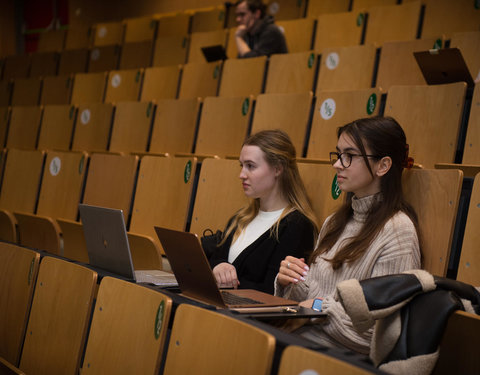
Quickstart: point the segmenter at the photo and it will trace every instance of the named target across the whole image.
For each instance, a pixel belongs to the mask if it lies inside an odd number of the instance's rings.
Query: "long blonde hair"
[[[312,208],[303,183],[299,173],[296,161],[296,150],[289,137],[283,130],[264,130],[256,133],[247,138],[242,146],[256,146],[260,148],[267,163],[272,167],[277,167],[281,168],[282,172],[279,176],[279,182],[280,190],[287,202],[287,207],[283,210],[282,214],[277,221],[271,228],[271,235],[274,235],[278,240],[278,229],[280,221],[288,214],[296,209],[305,216],[311,223],[314,229],[314,241],[318,234],[318,229],[317,220]],[[235,229],[232,244],[243,230],[257,215],[259,211],[260,203],[259,197],[250,200],[249,205],[238,211],[230,221],[228,226],[225,231],[221,243],[222,245]]]

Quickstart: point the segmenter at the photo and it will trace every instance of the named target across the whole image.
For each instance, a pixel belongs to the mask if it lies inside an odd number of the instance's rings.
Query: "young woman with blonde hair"
[[[244,142],[239,159],[241,168],[240,177],[246,197],[251,198],[249,204],[236,213],[228,222],[223,238],[218,248],[209,259],[218,284],[222,286],[255,289],[273,294],[274,280],[281,261],[289,254],[300,258],[309,256],[313,248],[318,231],[315,217],[298,171],[295,148],[287,134],[279,130],[265,130],[252,135]]]

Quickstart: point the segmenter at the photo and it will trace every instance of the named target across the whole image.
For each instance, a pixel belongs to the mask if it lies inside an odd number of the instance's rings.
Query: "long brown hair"
[[[287,202],[287,206],[271,230],[271,235],[278,237],[278,227],[282,218],[292,211],[297,210],[309,219],[314,229],[314,240],[318,234],[318,229],[317,220],[310,203],[302,180],[299,173],[296,161],[296,150],[289,137],[283,130],[264,130],[256,133],[247,138],[242,146],[256,146],[260,148],[267,163],[272,167],[278,167],[282,169],[282,173],[279,176],[279,182],[280,190]],[[229,235],[235,230],[234,236],[232,242],[233,243],[243,230],[258,214],[260,205],[260,200],[257,198],[250,200],[248,205],[237,212],[230,222],[226,230],[221,244],[225,242]]]
[[[370,245],[389,219],[399,211],[404,212],[412,221],[420,239],[420,234],[417,216],[412,206],[404,199],[401,181],[402,171],[409,159],[405,133],[397,121],[390,117],[376,117],[360,119],[339,128],[337,134],[338,139],[342,134],[348,135],[354,142],[359,149],[365,163],[373,178],[373,174],[365,148],[369,148],[370,153],[381,158],[388,156],[392,159],[392,164],[389,170],[380,180],[380,198],[375,201],[369,211],[366,221],[357,235],[344,244],[334,257],[330,261],[334,270],[340,268],[345,262],[350,263],[360,258],[367,250]],[[326,225],[325,232],[315,250],[311,255],[309,262],[314,263],[317,256],[328,252],[337,241],[353,214],[353,210],[351,204],[352,194],[347,194],[346,202],[332,216]]]

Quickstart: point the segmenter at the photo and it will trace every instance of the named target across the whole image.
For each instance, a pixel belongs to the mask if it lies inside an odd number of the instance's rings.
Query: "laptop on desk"
[[[89,259],[92,266],[123,277],[129,280],[139,283],[148,283],[163,287],[168,287],[179,286],[174,276],[172,273],[160,270],[140,270],[134,271],[133,264],[122,210],[88,205],[84,204],[80,204],[79,209],[82,222]]]
[[[157,234],[179,284],[179,288],[183,294],[193,299],[220,307],[250,313],[256,309],[260,312],[269,311],[285,312],[291,310],[295,311],[298,302],[282,298],[251,289],[236,289],[220,290],[197,236],[192,233],[172,230],[159,227],[154,227]],[[232,296],[240,301],[230,302],[226,299]]]

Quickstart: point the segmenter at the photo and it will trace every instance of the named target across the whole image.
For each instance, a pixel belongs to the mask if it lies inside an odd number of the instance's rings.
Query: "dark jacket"
[[[254,57],[279,53],[287,53],[288,51],[285,38],[283,32],[274,23],[273,17],[267,15],[260,21],[261,23],[254,29],[252,34],[248,33],[243,38],[250,48],[251,51],[239,57],[243,58]]]
[[[313,249],[314,243],[313,225],[305,216],[297,211],[293,211],[284,217],[279,224],[278,239],[270,235],[270,229],[264,233],[256,240],[239,254],[233,263],[236,269],[238,279],[240,283],[239,288],[246,289],[254,289],[273,294],[274,288],[274,280],[278,272],[281,261],[288,255],[300,258],[307,258]],[[228,262],[228,256],[233,236],[234,230],[224,244],[215,251],[209,259],[212,269],[217,265],[223,262]]]

